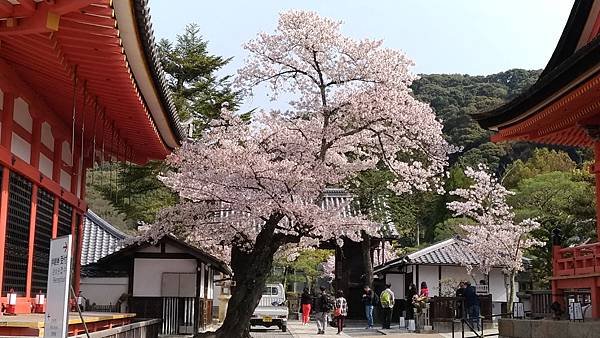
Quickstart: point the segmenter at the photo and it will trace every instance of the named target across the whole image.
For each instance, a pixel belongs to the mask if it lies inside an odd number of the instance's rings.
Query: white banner
[[[67,337],[69,308],[69,294],[71,278],[72,254],[72,235],[67,235],[52,240],[50,246],[46,309],[44,331],[44,338],[60,338]]]

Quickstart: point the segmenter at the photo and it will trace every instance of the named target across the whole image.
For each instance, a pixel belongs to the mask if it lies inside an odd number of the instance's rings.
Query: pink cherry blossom
[[[459,196],[459,200],[448,203],[448,209],[454,212],[454,215],[471,219],[474,223],[466,223],[459,226],[467,233],[465,237],[460,242],[479,259],[477,268],[487,275],[492,268],[502,268],[508,280],[507,285],[507,297],[510,305],[514,296],[514,278],[516,273],[523,270],[523,252],[532,246],[544,244],[528,236],[530,232],[541,226],[536,220],[526,219],[520,222],[515,222],[515,216],[511,207],[506,203],[506,198],[513,193],[502,186],[494,176],[488,173],[488,168],[484,165],[479,165],[478,171],[468,166],[464,174],[473,181],[471,187],[464,189],[458,189],[449,193]],[[469,270],[474,267],[468,265]]]
[[[322,194],[326,187],[342,187],[360,172],[383,164],[395,174],[388,184],[397,193],[438,189],[450,154],[455,149],[446,142],[442,134],[442,126],[429,106],[413,97],[409,88],[416,76],[409,71],[412,63],[403,52],[385,48],[380,40],[353,40],[340,33],[340,22],[320,17],[312,12],[291,11],[282,13],[274,33],[262,33],[245,45],[250,55],[238,73],[237,84],[248,93],[257,85],[269,84],[273,100],[280,93],[293,93],[294,99],[288,111],[263,111],[255,114],[250,122],[242,120],[239,114],[223,107],[220,119],[214,120],[198,140],[186,143],[168,159],[173,170],[160,177],[161,181],[180,195],[181,203],[163,211],[148,236],[156,237],[165,232],[176,232],[214,253],[235,246],[250,252],[257,244],[256,239],[270,219],[278,222],[272,231],[284,239],[275,246],[290,243],[305,247],[346,237],[357,241],[361,239],[361,230],[376,236],[379,226],[364,217],[345,212],[349,205],[323,207]]]

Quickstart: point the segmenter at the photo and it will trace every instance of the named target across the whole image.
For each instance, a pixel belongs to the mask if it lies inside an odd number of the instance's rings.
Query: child
[[[337,321],[338,330],[337,334],[341,334],[343,330],[344,324],[344,320],[347,315],[347,300],[343,297],[343,293],[341,290],[336,292],[336,296],[334,308],[334,315]]]

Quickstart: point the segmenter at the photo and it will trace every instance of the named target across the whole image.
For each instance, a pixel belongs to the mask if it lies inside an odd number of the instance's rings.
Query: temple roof
[[[122,248],[124,239],[131,237],[109,223],[96,214],[92,210],[88,210],[85,215],[82,245],[81,262],[81,266],[93,263],[106,256]]]
[[[209,263],[217,270],[226,274],[231,275],[231,270],[227,264],[221,260],[199,248],[183,241],[172,235],[165,235],[156,243],[151,243],[148,241],[136,242],[132,243],[109,255],[102,258],[95,263],[100,266],[111,267],[121,264],[128,258],[134,257],[136,252],[149,247],[158,245],[161,243],[167,243],[181,249],[183,253],[201,260],[204,262]]]
[[[478,121],[481,126],[493,130],[497,130],[511,126],[541,110],[570,90],[574,88],[593,76],[600,70],[600,47],[599,26],[600,0],[576,0],[559,41],[551,58],[536,83],[523,93],[505,104],[490,111],[474,114],[474,119]]]
[[[375,273],[383,272],[403,266],[408,265],[446,265],[461,266],[467,264],[476,265],[480,263],[476,257],[466,246],[459,243],[460,239],[454,237],[427,247],[410,254],[388,262],[374,268]]]
[[[32,111],[52,125],[54,135],[65,140],[71,140],[73,103],[76,102],[75,134],[85,131],[86,154],[91,154],[89,149],[94,137],[98,143],[102,140],[107,154],[139,163],[152,159],[162,159],[181,143],[186,135],[181,125],[166,82],[154,39],[147,0],[58,0],[52,1],[18,0],[0,3],[0,81],[7,90],[25,98]]]

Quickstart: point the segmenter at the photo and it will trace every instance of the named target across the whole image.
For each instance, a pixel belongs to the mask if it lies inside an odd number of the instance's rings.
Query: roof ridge
[[[124,239],[132,237],[126,233],[119,229],[114,226],[105,220],[90,209],[88,209],[85,215],[91,222],[117,237],[120,239]]]
[[[412,253],[406,256],[407,258],[412,260],[416,258],[427,254],[439,249],[446,247],[455,243],[456,243],[456,239],[457,238],[453,237],[452,238],[442,241]]]

